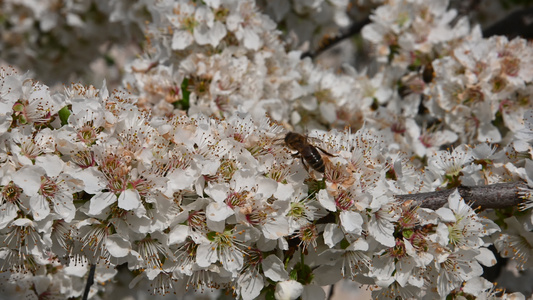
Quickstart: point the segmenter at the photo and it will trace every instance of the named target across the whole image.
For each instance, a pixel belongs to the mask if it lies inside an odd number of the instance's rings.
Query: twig
[[[498,21],[494,24],[487,28],[483,30],[483,36],[488,37],[496,35],[504,35],[509,38],[513,38],[518,36],[527,39],[533,38],[533,7],[513,12],[503,19]]]
[[[331,284],[333,285],[330,285],[330,289],[328,293],[328,295],[326,299],[328,300],[332,300],[334,293],[335,284]]]
[[[519,197],[519,192],[521,188],[527,188],[526,184],[522,182],[514,182],[510,183],[501,183],[483,186],[471,186],[473,187],[462,186],[458,187],[459,193],[463,198],[465,202],[476,208],[486,209],[493,208],[504,208],[518,205],[525,200]],[[395,197],[401,201],[413,200],[417,204],[424,208],[429,208],[435,210],[445,205],[448,201],[449,195],[455,191],[455,189],[432,192],[406,195],[396,195]]]
[[[370,23],[370,19],[368,15],[362,21],[354,23],[347,31],[337,36],[328,39],[317,49],[313,52],[309,51],[302,54],[301,58],[309,57],[313,59],[318,56],[322,53],[331,48],[343,40],[359,33],[364,26]]]
[[[482,0],[470,0],[466,1],[462,0],[463,1],[459,1],[459,6],[457,10],[458,11],[458,15],[459,17],[468,15],[479,7],[480,3],[481,5]]]
[[[94,278],[96,265],[95,264],[91,264],[87,280],[86,285],[82,299],[83,300],[87,300],[89,295],[90,289],[94,282]]]

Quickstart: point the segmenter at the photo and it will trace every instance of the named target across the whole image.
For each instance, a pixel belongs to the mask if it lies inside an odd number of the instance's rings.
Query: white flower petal
[[[226,26],[219,21],[215,21],[215,22],[210,32],[210,42],[211,46],[216,47],[217,47],[221,40],[225,37],[227,33]]]
[[[299,298],[302,293],[304,288],[302,284],[294,280],[290,280],[286,281],[276,283],[275,293],[274,295],[277,300],[293,300]]]
[[[287,270],[285,270],[284,265],[280,258],[273,254],[272,254],[265,258],[264,258],[262,262],[263,272],[267,278],[271,279],[275,282],[287,280],[289,278]]]
[[[6,226],[13,220],[17,217],[17,212],[18,210],[16,206],[12,204],[7,202],[0,206],[0,229],[2,229]]]
[[[172,229],[169,233],[168,236],[168,245],[179,244],[185,242],[185,241],[189,234],[189,226],[179,224],[173,228]]]
[[[243,254],[235,249],[231,249],[227,251],[226,251],[224,255],[221,255],[220,259],[222,263],[222,264],[227,271],[234,272],[240,270],[243,266],[244,259]]]
[[[218,261],[218,256],[216,250],[216,246],[215,246],[210,243],[206,243],[204,244],[200,244],[197,249],[196,256],[196,262],[200,267],[205,268]]]
[[[348,233],[361,234],[362,230],[363,219],[359,213],[352,211],[342,211],[339,216],[343,227]]]
[[[268,221],[262,228],[262,230],[263,234],[266,239],[275,240],[279,239],[279,238],[287,236],[290,232],[290,228],[289,223],[287,219],[283,217],[276,217],[275,219],[271,220]]]
[[[234,212],[226,203],[222,202],[223,203],[213,202],[208,205],[206,209],[206,217],[215,222],[225,221],[228,217],[234,214]]]
[[[329,195],[325,189],[321,189],[318,194],[317,198],[320,204],[325,208],[330,211],[336,211],[336,204],[334,198],[330,195]]]
[[[73,172],[70,173],[72,177],[83,181],[84,185],[84,191],[90,194],[99,194],[106,186],[105,176],[95,168],[91,167],[86,169]]]
[[[198,176],[196,171],[191,168],[187,168],[186,170],[176,169],[166,176],[168,179],[167,186],[174,191],[177,191],[183,189],[189,188],[196,180]]]
[[[455,222],[456,220],[455,216],[452,210],[448,208],[439,208],[436,212],[439,216],[442,221],[447,222]]]
[[[490,289],[493,287],[493,284],[489,281],[481,277],[475,277],[467,281],[462,289],[465,293],[473,295],[477,295]],[[510,297],[508,298],[510,299],[514,299],[516,298]]]
[[[65,163],[63,161],[60,157],[55,155],[47,154],[48,155],[43,155],[36,158],[35,161],[35,165],[43,168],[48,176],[58,176],[61,172]]]
[[[99,214],[106,208],[112,204],[117,201],[117,197],[114,193],[108,192],[103,192],[105,193],[101,193],[94,196],[90,199],[89,210],[89,214],[93,215],[97,215]]]
[[[109,236],[108,236],[106,240],[106,248],[113,257],[124,257],[127,255],[131,252],[131,246],[130,242],[125,240],[120,236],[118,234],[114,234]]]
[[[219,203],[222,203],[227,197],[227,192],[228,188],[226,185],[222,184],[214,184],[205,188],[205,193],[211,197],[214,200]]]
[[[139,207],[141,203],[140,200],[140,196],[137,190],[135,190],[127,189],[120,194],[118,198],[118,207],[123,209],[126,210],[133,210]]]
[[[259,37],[256,32],[249,28],[244,28],[243,31],[244,45],[247,49],[254,50],[258,50],[262,45],[262,43]]]
[[[187,31],[183,30],[178,30],[174,32],[172,40],[171,48],[174,50],[182,50],[186,48],[193,43],[194,39],[191,33]]]
[[[47,217],[50,213],[50,209],[49,204],[46,198],[41,195],[35,195],[30,198],[30,205],[31,209],[33,212],[34,219],[37,221],[41,220]]]
[[[294,189],[293,185],[289,184],[286,184],[278,183],[277,188],[274,194],[273,195],[275,198],[280,200],[285,201],[289,200],[293,195],[294,193]]]
[[[74,219],[76,211],[73,201],[73,194],[66,192],[62,192],[64,193],[59,193],[55,195],[55,197],[51,199],[55,205],[53,207],[55,212],[57,212],[66,222],[70,222]]]
[[[45,176],[45,172],[42,168],[34,167],[24,167],[15,173],[12,178],[14,183],[23,189],[26,195],[33,196],[37,195],[41,187],[41,176]]]
[[[331,248],[332,248],[339,242],[344,238],[344,234],[337,224],[329,223],[328,223],[325,228],[323,233],[324,243]]]
[[[195,40],[198,45],[205,45],[210,43],[210,28],[205,24],[200,24],[199,26],[195,27],[193,34]]]
[[[388,247],[394,247],[395,241],[393,234],[394,230],[394,225],[390,222],[378,220],[373,216],[368,224],[368,233],[380,243]]]
[[[240,295],[243,300],[252,300],[257,298],[260,294],[264,286],[264,280],[262,274],[254,274],[251,272],[246,272],[239,278],[238,282],[238,286],[240,286]]]
[[[369,245],[367,241],[363,238],[359,238],[348,246],[346,250],[353,251],[368,251],[369,247]]]
[[[481,263],[483,265],[489,267],[494,266],[497,262],[493,252],[486,248],[481,247],[477,249],[480,253],[475,257],[477,261]]]
[[[266,199],[270,198],[277,189],[278,184],[276,181],[269,178],[258,178],[260,179],[255,179],[256,185],[257,183],[257,188],[256,193],[261,195]]]

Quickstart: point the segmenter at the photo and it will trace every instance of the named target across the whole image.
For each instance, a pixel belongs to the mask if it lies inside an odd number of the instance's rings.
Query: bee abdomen
[[[315,170],[319,172],[324,173],[325,169],[325,165],[321,155],[315,147],[309,146],[304,149],[301,153],[302,156],[311,167]]]

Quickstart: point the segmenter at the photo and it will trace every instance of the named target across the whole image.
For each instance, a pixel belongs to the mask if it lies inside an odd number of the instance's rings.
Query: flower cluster
[[[92,80],[89,65],[99,59],[105,58],[109,64],[114,64],[113,60],[121,59],[112,50],[114,45],[125,46],[134,39],[141,40],[142,36],[141,29],[147,18],[143,11],[151,0],[129,1],[119,0],[113,1],[35,0],[22,1],[14,0],[8,0],[0,2],[0,58],[24,70],[29,69],[48,84],[64,82],[83,75]],[[112,72],[105,74],[110,76]]]
[[[125,49],[141,41],[146,22],[157,17],[158,13],[150,10],[159,0],[125,0],[99,1],[91,0],[82,2],[69,0],[59,2],[54,0],[32,1],[5,0],[0,3],[0,59],[24,69],[30,68],[40,78],[48,84],[57,83],[71,79],[72,75],[83,76],[95,81],[86,66],[92,64],[102,67],[98,59],[105,59],[109,70],[91,69],[108,78],[120,70],[122,56],[126,53]],[[358,16],[368,12],[382,0],[358,1],[358,5],[349,7],[349,1],[327,1],[321,0],[311,2],[259,1],[258,6],[277,23],[290,29],[289,38],[296,47],[307,40],[314,39],[313,46],[323,43],[323,35],[334,35],[340,27],[346,27],[350,22],[349,14]],[[114,69],[108,67],[117,64]],[[126,55],[133,56],[133,52]]]
[[[301,51],[286,51],[273,22],[265,15],[260,13],[254,2],[246,1],[207,2],[203,4],[169,1],[159,1],[151,10],[153,22],[148,25],[147,34],[150,41],[150,47],[145,55],[132,62],[127,68],[124,84],[131,91],[139,96],[139,105],[157,115],[179,114],[186,110],[189,114],[201,113],[217,117],[231,115],[236,109],[250,112],[255,119],[266,115],[279,122],[288,122],[300,126],[316,127],[319,123],[328,124],[339,122],[338,126],[344,126],[359,105],[353,92],[357,82],[353,76],[339,76],[330,71],[314,66],[309,59],[300,60]],[[342,110],[345,114],[340,121],[336,121]]]
[[[423,104],[428,112],[418,111],[417,105],[414,109],[415,115],[427,114],[441,128],[434,136],[445,143],[459,142],[466,143],[489,141],[495,143],[501,142],[503,138],[501,129],[494,125],[502,122],[506,129],[516,132],[522,127],[522,117],[527,110],[533,108],[529,102],[531,86],[533,82],[533,73],[526,67],[532,63],[533,53],[530,43],[523,39],[517,38],[510,41],[505,37],[497,36],[483,39],[479,25],[471,29],[465,16],[458,19],[456,10],[447,10],[448,1],[392,1],[376,9],[372,19],[372,23],[363,29],[363,36],[373,44],[377,51],[377,61],[388,62],[385,70],[397,69],[414,71],[400,73],[400,95],[418,105],[422,94],[424,97]],[[443,143],[436,143],[419,132],[419,140],[427,146],[439,146]],[[420,155],[425,154],[422,147],[417,147],[415,154]],[[414,116],[403,113],[408,117]]]
[[[430,99],[427,103],[428,108],[438,117],[444,121],[452,130],[460,135],[461,141],[466,142],[485,141],[498,142],[502,141],[502,135],[494,123],[503,122],[510,131],[516,132],[523,127],[522,117],[526,111],[533,108],[530,100],[533,83],[533,73],[527,66],[533,62],[533,51],[529,42],[518,38],[509,41],[507,38],[498,36],[487,39],[481,38],[481,32],[477,31],[469,39],[456,47],[450,56],[446,56],[434,61],[435,81],[430,87]]]
[[[264,12],[268,15],[281,27],[286,28],[286,34],[289,41],[297,46],[306,41],[311,45],[300,45],[303,47],[308,47],[315,48],[328,43],[328,39],[337,35],[340,28],[345,28],[352,23],[354,19],[364,18],[364,14],[369,12],[371,8],[375,7],[377,3],[382,3],[382,0],[364,0],[358,2],[355,6],[353,2],[343,0],[339,1],[326,1],[322,0],[314,1],[267,1],[261,0],[256,2],[262,7]]]
[[[455,21],[456,11],[447,9],[447,1],[392,1],[379,7],[372,17],[372,23],[363,28],[362,34],[377,50],[376,61],[384,63],[374,75],[345,66],[342,75],[315,65],[308,59],[300,59],[301,51],[286,51],[273,24],[266,15],[262,15],[252,1],[193,4],[170,1],[160,1],[151,10],[153,22],[149,24],[147,30],[150,46],[145,55],[135,60],[128,67],[123,85],[139,97],[139,106],[157,115],[195,114],[200,113],[215,117],[227,117],[237,110],[250,112],[254,118],[268,117],[279,122],[292,124],[296,128],[340,129],[347,126],[355,130],[361,128],[364,123],[378,130],[385,130],[389,140],[393,140],[397,149],[420,158],[431,155],[442,146],[457,143],[479,141],[501,142],[503,129],[492,124],[501,119],[504,126],[514,132],[518,131],[522,115],[529,107],[527,103],[529,79],[526,69],[520,65],[529,65],[530,49],[525,40],[519,39],[509,42],[503,37],[482,39],[477,26],[472,31],[465,17]],[[493,57],[491,62],[481,63],[480,58]],[[502,91],[495,94],[494,83]]]
[[[59,35],[67,27],[86,28],[92,19],[79,17],[99,9],[108,13],[102,26],[142,23],[134,12],[146,9],[146,51],[127,65],[121,90],[73,84],[53,93],[47,85],[11,70],[0,70],[0,272],[2,293],[20,298],[80,297],[89,266],[96,266],[96,282],[89,296],[97,298],[109,292],[107,281],[116,280],[118,266],[126,266],[135,276],[129,287],[149,281],[152,293],[163,294],[223,289],[243,299],[268,298],[286,299],[326,297],[321,287],[346,278],[372,287],[374,298],[498,298],[493,284],[482,278],[483,268],[497,263],[489,246],[493,245],[502,257],[512,257],[521,269],[531,268],[532,190],[524,189],[519,196],[526,200],[520,208],[499,212],[474,210],[455,190],[440,209],[425,208],[423,203],[397,196],[523,180],[533,189],[533,111],[529,99],[533,53],[525,39],[482,38],[478,26],[471,29],[466,18],[458,18],[446,1],[390,0],[377,8],[361,35],[376,48],[375,73],[345,65],[340,73],[314,65],[310,58],[301,59],[301,51],[289,51],[274,23],[252,0],[200,1],[159,0],[155,1],[115,1],[97,6],[78,6],[67,0],[65,22],[52,16],[53,1],[33,6],[25,27],[22,18],[8,18],[9,24],[24,33],[37,29]],[[314,24],[328,31],[327,24],[346,26],[347,3],[340,1],[293,2],[293,9],[269,10],[279,20],[307,14],[317,16]],[[78,67],[92,60],[97,48],[122,28],[103,34],[86,49],[69,49],[80,56]],[[45,73],[73,59],[69,56],[43,56]],[[28,7],[7,0],[0,4],[15,16]],[[59,45],[69,45],[76,30],[64,35]],[[455,142],[453,149],[441,148]],[[38,30],[30,37],[42,37]],[[60,71],[50,76],[64,77]]]
[[[287,51],[273,22],[261,12],[253,1],[211,1],[195,4],[185,1],[128,2],[116,1],[109,5],[79,6],[69,2],[58,12],[54,11],[52,1],[39,5],[18,5],[6,0],[3,11],[12,16],[6,24],[17,29],[21,35],[33,37],[27,40],[21,38],[5,39],[31,42],[43,39],[41,31],[55,35],[69,30],[52,31],[65,26],[79,28],[83,33],[74,32],[76,37],[87,36],[91,48],[63,36],[61,45],[81,46],[66,53],[76,53],[75,58],[63,54],[59,61],[56,54],[36,65],[20,56],[19,46],[5,43],[5,53],[12,51],[19,60],[17,66],[31,67],[38,72],[64,77],[73,71],[68,68],[58,68],[68,73],[49,72],[58,65],[77,65],[62,60],[73,59],[80,65],[92,61],[99,45],[108,40],[117,41],[126,36],[118,29],[109,31],[108,24],[100,24],[111,37],[101,35],[102,31],[88,25],[90,18],[85,16],[94,10],[101,14],[106,14],[116,27],[121,23],[132,27],[126,30],[135,32],[148,19],[152,20],[145,29],[148,41],[145,53],[127,67],[123,85],[139,96],[139,105],[157,115],[174,114],[186,111],[214,116],[227,116],[237,109],[251,111],[254,117],[266,115],[279,122],[287,122],[298,128],[339,129],[348,126],[358,130],[366,120],[379,129],[386,129],[402,151],[421,157],[431,154],[441,146],[457,142],[487,141],[498,142],[502,140],[502,130],[493,124],[501,121],[514,132],[519,129],[521,117],[528,108],[527,102],[530,77],[522,66],[528,64],[531,54],[526,42],[520,39],[510,42],[501,37],[481,39],[478,26],[471,30],[466,17],[458,18],[456,10],[448,9],[448,1],[390,1],[378,7],[371,17],[372,22],[362,30],[363,37],[376,49],[376,61],[383,63],[374,75],[345,67],[342,75],[315,66],[308,60],[300,60],[301,51]],[[260,3],[274,20],[292,24],[291,17],[304,15],[317,24],[313,25],[301,21],[290,27],[301,38],[308,36],[307,29],[322,37],[333,28],[348,26],[346,11],[354,9],[342,1],[334,2],[314,1],[274,7],[272,3]],[[32,55],[48,56],[39,52],[47,50],[40,41]],[[370,7],[380,2],[359,1],[356,8]],[[42,27],[40,31],[27,32],[34,23]],[[20,18],[24,11],[33,18]],[[419,115],[424,115],[428,122],[420,122]],[[485,57],[491,57],[491,62],[480,62]],[[146,8],[148,16],[137,13]],[[24,19],[26,26],[17,24]]]
[[[320,173],[306,167],[306,159],[295,159],[283,144],[286,129],[265,118],[255,119],[249,114],[238,112],[225,119],[213,119],[198,115],[167,118],[153,117],[139,110],[135,99],[121,92],[73,85],[58,94],[50,95],[47,87],[24,76],[5,71],[1,75],[2,106],[6,108],[2,123],[1,239],[0,255],[7,288],[35,295],[80,296],[80,278],[70,278],[73,272],[85,272],[88,265],[113,266],[127,263],[130,270],[137,270],[138,276],[134,283],[143,279],[151,281],[154,293],[183,293],[190,289],[226,288],[244,299],[254,299],[262,293],[278,295],[308,293],[342,275],[357,281],[382,287],[374,293],[378,297],[432,295],[440,298],[452,293],[461,293],[463,283],[481,279],[482,265],[492,265],[496,259],[487,248],[486,238],[500,229],[492,221],[478,216],[456,192],[450,196],[448,205],[436,211],[422,208],[415,203],[398,201],[393,195],[429,191],[459,178],[466,183],[486,179],[503,168],[509,158],[484,150],[483,146],[457,148],[452,152],[438,151],[422,174],[386,144],[378,132],[362,129],[356,132],[316,132],[308,140],[311,145],[331,154],[322,156],[326,172]],[[111,268],[106,271],[98,269],[99,281],[109,280],[116,274]],[[512,247],[512,240],[498,238],[499,247]],[[490,172],[476,160],[494,164]],[[305,262],[298,252],[307,253]],[[485,285],[476,292],[487,291]]]

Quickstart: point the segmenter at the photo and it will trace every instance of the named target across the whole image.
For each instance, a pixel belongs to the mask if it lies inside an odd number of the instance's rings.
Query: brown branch
[[[488,37],[496,35],[504,35],[511,39],[518,36],[525,39],[529,39],[533,38],[533,8],[528,8],[513,12],[503,19],[498,21],[494,24],[487,28],[483,30],[483,36],[487,38]]]
[[[479,7],[482,1],[483,0],[470,0],[466,1],[462,0],[459,3],[457,10],[458,12],[458,17],[467,16]]]
[[[362,21],[352,24],[349,29],[337,36],[328,39],[324,41],[320,47],[313,52],[309,51],[302,54],[300,58],[310,57],[313,59],[318,56],[322,53],[336,45],[342,41],[346,39],[359,33],[365,25],[369,24],[371,19],[367,15]]]
[[[91,286],[94,284],[95,270],[96,266],[95,264],[91,264],[84,292],[82,298],[82,300],[87,300],[88,298]]]
[[[470,186],[472,187],[462,186],[458,187],[459,192],[466,203],[475,208],[487,209],[492,208],[503,208],[516,206],[525,201],[518,196],[522,188],[527,188],[527,184],[523,182],[514,182],[510,183],[501,183],[483,186]],[[445,205],[448,201],[448,196],[456,190],[454,189],[440,191],[405,195],[396,195],[395,197],[401,201],[407,201],[411,200],[423,207],[435,210]]]

